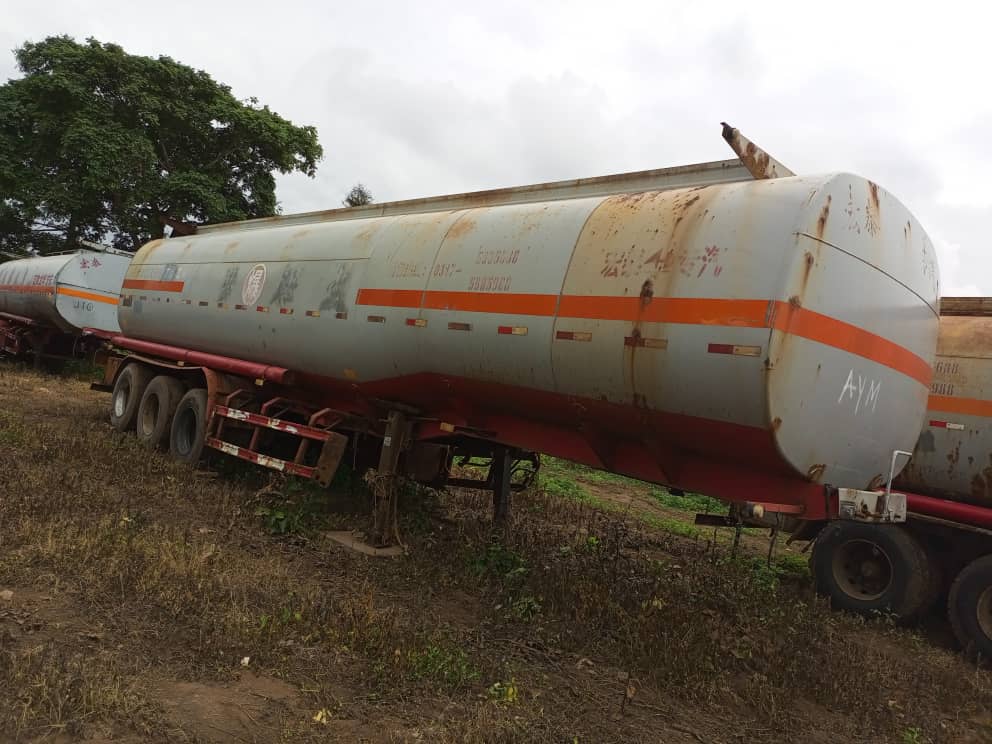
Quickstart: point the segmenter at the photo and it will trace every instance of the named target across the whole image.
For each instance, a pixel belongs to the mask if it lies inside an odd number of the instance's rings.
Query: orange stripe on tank
[[[139,279],[125,279],[123,283],[123,288],[132,289],[140,289],[169,292],[182,292],[184,285],[184,281],[166,281]]]
[[[891,368],[928,387],[932,378],[932,370],[926,360],[895,342],[851,324],[786,302],[773,300],[706,298],[654,298],[647,302],[637,297],[530,294],[371,289],[363,289],[358,292],[357,304],[393,307],[433,309],[515,315],[555,316],[559,318],[635,322],[648,322],[772,329],[827,345]]]
[[[119,305],[119,297],[110,297],[91,292],[76,289],[68,287],[59,287],[58,294],[61,295],[69,296],[106,304]]]
[[[979,399],[932,395],[928,399],[928,410],[984,417],[992,417],[992,401]]]
[[[927,361],[903,346],[851,324],[786,302],[776,301],[770,327],[789,334],[799,336],[840,349],[883,365],[900,372],[928,387],[932,379],[932,370]]]

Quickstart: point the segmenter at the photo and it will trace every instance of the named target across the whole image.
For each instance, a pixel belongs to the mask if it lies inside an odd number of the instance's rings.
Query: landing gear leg
[[[374,547],[385,547],[395,542],[399,544],[397,482],[399,457],[405,445],[409,428],[404,414],[399,411],[390,411],[388,418],[379,464],[376,472],[373,491],[376,501],[372,539]]]
[[[504,525],[508,520],[510,512],[511,472],[513,459],[511,450],[501,446],[494,453],[492,462],[493,476],[493,520],[495,525]]]

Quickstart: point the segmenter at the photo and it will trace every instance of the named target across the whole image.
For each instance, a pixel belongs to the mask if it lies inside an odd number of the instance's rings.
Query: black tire
[[[200,388],[195,388],[186,392],[179,402],[172,420],[169,441],[169,451],[173,458],[194,467],[201,458],[205,446],[206,430],[207,390]]]
[[[140,404],[146,388],[153,375],[151,369],[142,364],[136,363],[130,363],[117,376],[111,398],[110,422],[117,431],[125,432],[134,429]]]
[[[948,615],[955,635],[967,655],[973,659],[992,659],[992,554],[974,560],[960,572],[951,587],[948,599]]]
[[[925,550],[909,531],[893,525],[876,525],[846,521],[837,521],[826,526],[821,532],[814,546],[812,565],[817,592],[830,597],[833,607],[862,614],[888,613],[901,620],[911,620],[923,610],[933,585],[930,567]]]
[[[185,386],[177,379],[164,374],[153,378],[147,386],[138,409],[136,420],[136,430],[138,441],[150,448],[156,448],[166,444],[170,436],[172,420],[177,407],[185,392]]]

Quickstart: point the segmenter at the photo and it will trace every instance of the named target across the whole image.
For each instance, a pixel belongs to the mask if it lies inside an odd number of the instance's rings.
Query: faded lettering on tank
[[[481,249],[478,252],[475,263],[482,265],[503,265],[516,264],[519,258],[520,253],[519,249],[497,249],[493,250]]]
[[[474,276],[469,278],[468,289],[471,291],[496,292],[506,292],[510,291],[512,281],[512,277],[507,275],[501,276]]]
[[[438,278],[448,278],[461,271],[455,263],[438,263],[433,267],[432,276]]]
[[[217,302],[227,302],[230,298],[236,284],[239,271],[239,266],[232,266],[227,269],[224,276],[219,294],[217,298]]]
[[[873,380],[851,369],[838,398],[838,404],[854,402],[854,413],[864,412],[876,410],[881,388],[881,381]]]
[[[418,278],[424,276],[424,266],[419,262],[401,261],[397,261],[392,264],[390,276],[393,278]]]
[[[321,311],[335,310],[337,312],[346,312],[347,308],[345,300],[345,290],[351,274],[350,268],[350,264],[343,263],[338,265],[336,276],[326,286],[325,290],[326,294],[318,309]]]
[[[295,292],[299,285],[299,277],[300,269],[295,267],[287,266],[283,271],[278,284],[270,300],[269,304],[274,305],[287,305],[293,302]]]

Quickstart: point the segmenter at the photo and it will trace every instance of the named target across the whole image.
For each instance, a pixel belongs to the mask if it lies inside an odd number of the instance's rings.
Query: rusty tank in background
[[[937,353],[926,418],[911,460],[896,482],[897,487],[921,494],[992,507],[992,302],[987,297],[942,298]]]

